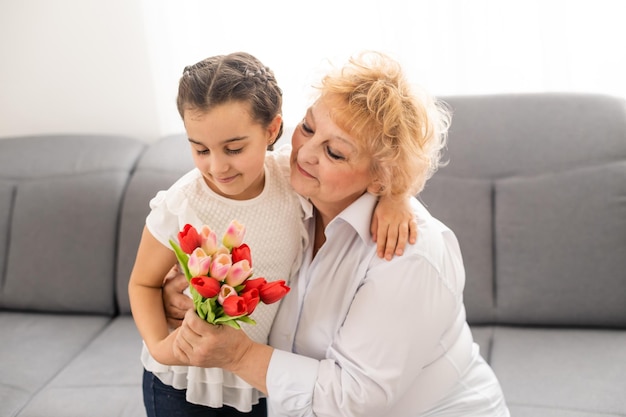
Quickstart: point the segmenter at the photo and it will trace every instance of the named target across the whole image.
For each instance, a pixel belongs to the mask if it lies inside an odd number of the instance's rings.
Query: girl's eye
[[[226,153],[232,155],[241,153],[243,150],[243,146],[242,148],[232,149],[226,149]]]
[[[209,150],[207,149],[203,149],[205,150],[196,150],[196,153],[199,155],[207,155],[209,154]]]
[[[331,158],[335,160],[343,160],[346,158],[341,155],[337,153],[333,152],[333,150],[328,146],[326,146],[326,152],[330,158]]]

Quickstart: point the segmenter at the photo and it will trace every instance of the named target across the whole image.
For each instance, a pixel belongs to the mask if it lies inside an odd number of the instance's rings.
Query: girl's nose
[[[223,173],[228,171],[229,166],[227,162],[223,156],[217,155],[214,152],[210,157],[208,161],[209,163],[207,167],[210,172],[215,174],[216,173]]]

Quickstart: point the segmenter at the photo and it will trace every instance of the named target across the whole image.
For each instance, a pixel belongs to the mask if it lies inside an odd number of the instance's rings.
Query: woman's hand
[[[244,332],[225,325],[214,325],[203,321],[194,311],[188,310],[174,342],[174,352],[177,358],[188,365],[200,367],[217,367],[229,370],[235,370],[253,343]]]
[[[266,382],[266,375],[273,349],[269,346],[253,342],[242,330],[238,330],[226,325],[213,325],[201,319],[193,310],[188,310],[174,341],[173,352],[177,359],[186,365],[206,368],[213,367],[223,368],[239,376],[261,391],[267,393]]]
[[[414,212],[410,203],[410,196],[406,196],[401,199],[386,197],[381,197],[376,206],[372,219],[370,230],[372,234],[373,240],[377,242],[377,253],[379,257],[389,260],[395,255],[401,256],[403,254],[407,241],[412,244],[416,243],[417,235],[417,224]]]

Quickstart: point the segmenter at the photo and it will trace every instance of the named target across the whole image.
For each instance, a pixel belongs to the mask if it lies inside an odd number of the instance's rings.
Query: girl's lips
[[[214,178],[216,182],[224,184],[229,183],[233,181],[237,178],[237,175],[233,175],[235,176],[221,178],[215,177]]]

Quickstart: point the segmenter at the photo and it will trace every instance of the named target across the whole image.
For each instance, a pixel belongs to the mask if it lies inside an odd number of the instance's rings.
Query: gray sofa
[[[500,379],[513,416],[558,417],[626,416],[626,102],[618,98],[585,94],[528,94],[445,98],[454,114],[446,156],[450,162],[432,178],[419,198],[458,234],[467,270],[466,306],[476,341]],[[141,394],[140,340],[129,312],[127,282],[150,198],[192,166],[188,145],[181,135],[170,136],[149,144],[122,136],[58,136],[5,138],[0,143],[0,416],[38,417],[49,416],[144,416]]]

